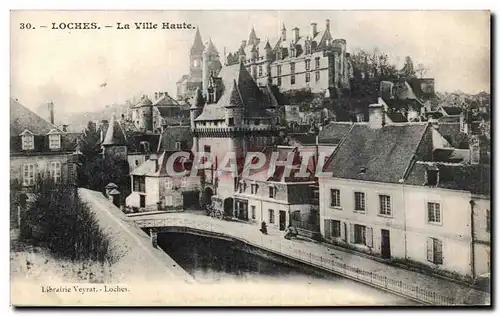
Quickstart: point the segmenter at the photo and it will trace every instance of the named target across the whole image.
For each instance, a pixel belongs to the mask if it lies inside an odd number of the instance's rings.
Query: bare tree
[[[425,66],[421,63],[420,62],[417,66],[416,70],[415,68],[415,74],[416,72],[419,76],[419,78],[423,78],[425,76],[429,69],[424,67]]]

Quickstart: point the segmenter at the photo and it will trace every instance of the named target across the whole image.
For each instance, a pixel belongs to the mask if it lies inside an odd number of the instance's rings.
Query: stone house
[[[382,106],[370,106],[370,121],[366,123],[355,123],[330,158],[325,169],[331,176],[319,178],[320,196],[321,232],[325,241],[390,260],[396,260],[419,264],[443,273],[451,272],[466,278],[472,276],[472,269],[483,272],[489,261],[485,260],[487,237],[478,233],[471,233],[470,202],[473,196],[479,196],[475,213],[484,221],[489,199],[485,187],[489,187],[489,179],[483,171],[487,166],[471,163],[470,157],[476,149],[471,148],[471,155],[464,154],[463,150],[455,150],[450,144],[430,123],[414,123],[386,124]],[[480,258],[473,261],[472,248]],[[440,162],[435,161],[440,156]]]

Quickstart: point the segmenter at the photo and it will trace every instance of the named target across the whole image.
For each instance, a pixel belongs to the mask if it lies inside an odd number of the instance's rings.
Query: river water
[[[242,286],[250,284],[260,286],[264,289],[286,285],[287,288],[306,289],[338,297],[338,300],[332,299],[327,300],[333,305],[416,305],[416,303],[400,297],[336,275],[313,274],[294,267],[272,261],[243,251],[233,246],[233,242],[183,233],[164,233],[158,235],[158,244],[166,253],[195,278],[198,282],[208,284],[228,284]]]

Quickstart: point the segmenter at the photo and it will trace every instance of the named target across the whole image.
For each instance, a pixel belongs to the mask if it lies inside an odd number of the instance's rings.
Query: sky
[[[290,37],[293,27],[299,27],[299,34],[310,34],[310,22],[316,22],[319,30],[324,29],[326,18],[331,21],[330,29],[333,37],[346,39],[348,51],[377,49],[388,54],[392,62],[402,67],[405,56],[411,56],[415,65],[422,62],[429,70],[425,76],[435,78],[436,91],[451,92],[459,90],[467,93],[490,92],[490,17],[488,11],[12,11],[11,16],[10,62],[11,96],[32,109],[52,100],[58,108],[66,112],[96,110],[107,104],[122,103],[134,95],[153,94],[157,91],[165,91],[174,97],[176,92],[175,82],[189,70],[189,51],[195,35],[195,29],[167,30],[134,30],[133,22],[174,23],[189,23],[198,26],[204,42],[211,38],[222,56],[224,50],[235,51],[242,40],[247,39],[252,26],[261,39],[278,37],[283,22]],[[50,25],[70,22],[96,22],[102,27],[98,30],[53,30]],[[117,22],[132,24],[130,31],[103,27],[107,25],[116,26]],[[20,29],[20,23],[30,23],[34,29]],[[101,83],[107,83],[106,87],[101,87]]]

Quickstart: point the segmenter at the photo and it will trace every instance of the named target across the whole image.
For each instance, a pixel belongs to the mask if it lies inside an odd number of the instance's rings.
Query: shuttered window
[[[442,264],[443,262],[443,258],[442,241],[438,239],[434,238],[428,238],[427,241],[427,260],[435,264]]]
[[[331,229],[330,220],[324,220],[324,224],[325,236],[326,238],[330,238],[331,234]]]
[[[333,220],[332,222],[331,220],[332,226],[332,237],[336,238],[341,237],[341,222],[337,220]]]

